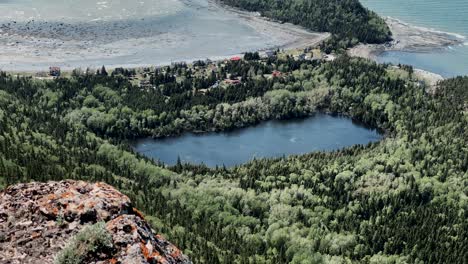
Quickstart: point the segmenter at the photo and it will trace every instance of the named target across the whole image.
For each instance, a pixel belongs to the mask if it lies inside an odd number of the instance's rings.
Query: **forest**
[[[332,62],[310,61],[296,61],[286,56],[261,61],[254,59],[221,64],[203,74],[188,65],[177,65],[158,68],[148,73],[152,88],[143,88],[131,82],[132,71],[120,70],[110,73],[104,69],[97,72],[74,72],[72,76],[48,81],[0,73],[0,188],[18,182],[72,179],[107,182],[127,194],[144,213],[152,226],[180,248],[196,263],[465,263],[468,258],[468,98],[468,77],[458,77],[441,82],[434,93],[414,76],[411,67],[397,67],[342,55]],[[171,167],[134,153],[128,142],[132,138],[175,136],[185,131],[200,132],[231,130],[271,119],[286,119],[311,115],[317,111],[346,115],[385,132],[385,138],[376,144],[358,145],[331,152],[318,152],[274,159],[257,159],[243,165],[230,168],[208,168],[201,165],[181,164]],[[214,85],[227,78],[240,78],[241,85]],[[279,77],[270,76],[274,70],[284,73]]]
[[[315,0],[311,1],[297,0],[279,0],[275,1],[267,0],[218,0],[223,4],[253,12],[258,12],[265,17],[302,26],[312,31],[329,32],[333,34],[331,38],[323,44],[323,49],[329,52],[342,50],[360,43],[377,44],[383,43],[391,40],[391,32],[384,20],[372,11],[367,9],[357,0]]]

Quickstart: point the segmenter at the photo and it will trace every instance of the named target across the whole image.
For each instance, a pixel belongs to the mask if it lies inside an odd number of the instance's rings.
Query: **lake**
[[[331,151],[358,144],[365,144],[381,140],[382,136],[377,132],[353,121],[349,118],[324,114],[317,114],[312,117],[298,120],[280,121],[268,121],[256,126],[236,130],[231,132],[196,134],[187,133],[179,137],[162,139],[142,139],[134,143],[134,147],[137,152],[170,165],[176,164],[178,157],[184,162],[199,164],[203,163],[211,167],[218,165],[234,166],[248,162],[254,158],[275,157],[294,154],[303,154],[316,151]]]
[[[396,18],[413,25],[420,26],[446,32],[454,33],[468,38],[468,0],[447,0],[443,1],[437,0],[394,0],[390,1],[386,0],[361,0],[363,5],[383,16],[388,16]],[[468,74],[468,39],[464,45],[450,47],[432,52],[419,53],[407,52],[385,52],[379,58],[379,62],[388,62],[396,64],[400,63],[412,65],[418,68],[437,73],[445,77],[450,77]]]

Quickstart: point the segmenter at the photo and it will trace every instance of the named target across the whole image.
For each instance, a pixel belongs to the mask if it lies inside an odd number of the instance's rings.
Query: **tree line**
[[[344,56],[328,63],[275,59],[265,63],[254,60],[228,63],[225,68],[213,73],[217,81],[222,81],[227,74],[244,77],[240,86],[220,86],[203,93],[197,87],[198,80],[210,77],[211,73],[200,75],[189,67],[172,66],[152,73],[157,88],[145,89],[133,84],[126,74],[78,74],[72,77],[46,81],[0,73],[0,186],[21,182],[72,179],[107,182],[129,195],[137,207],[143,209],[154,228],[176,244],[197,263],[463,263],[468,257],[468,216],[467,189],[468,153],[466,76],[442,81],[434,94],[428,93],[425,86],[411,77],[407,68],[396,68],[361,59]],[[201,165],[181,164],[169,167],[133,152],[126,141],[135,137],[150,136],[164,129],[159,135],[177,135],[180,131],[223,130],[250,125],[267,119],[306,116],[316,111],[343,114],[384,131],[386,136],[381,142],[354,146],[331,152],[319,152],[273,159],[259,159],[231,168],[208,168]],[[274,70],[282,70],[284,77],[265,77]]]
[[[260,12],[263,16],[283,22],[287,22],[302,26],[312,31],[329,32],[333,34],[332,38],[323,44],[322,48],[328,52],[347,48],[355,45],[359,43],[379,44],[391,40],[391,32],[384,20],[375,13],[363,7],[361,3],[357,0],[284,0],[280,1],[262,0],[219,0],[221,3],[253,12]]]

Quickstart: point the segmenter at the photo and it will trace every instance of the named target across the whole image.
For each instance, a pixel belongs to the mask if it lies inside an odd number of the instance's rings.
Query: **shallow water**
[[[280,157],[285,155],[309,153],[315,151],[331,151],[357,144],[365,144],[378,141],[383,137],[375,131],[353,122],[350,118],[336,117],[324,114],[317,114],[312,117],[300,120],[278,121],[269,121],[256,126],[225,133],[187,134],[177,138],[157,139],[143,139],[134,143],[135,150],[140,153],[156,160],[160,160],[167,164],[174,165],[179,157],[182,161],[197,164],[203,163],[212,167],[219,165],[231,166],[248,162],[254,158],[271,157]]]
[[[285,45],[290,39],[250,25],[247,21],[207,0],[144,0],[140,1],[106,0],[0,0],[0,24],[9,24],[7,29],[0,29],[0,67],[4,70],[42,70],[54,65],[69,69],[77,67],[120,66],[155,65],[167,64],[176,61],[223,57],[248,51]]]
[[[443,1],[437,0],[394,0],[390,1],[386,0],[360,0],[365,6],[381,15],[394,17],[411,24],[460,35],[466,38],[468,37],[468,0],[447,0]],[[391,52],[387,52],[381,55],[378,61],[396,63],[409,64],[419,68],[437,73],[445,77],[449,77],[468,74],[468,38],[465,45],[450,47],[442,50],[438,50],[428,53]]]
[[[82,22],[87,21],[124,19],[151,16],[160,16],[173,14],[184,9],[184,2],[175,0],[151,0],[133,1],[111,0],[10,0],[0,0],[0,19],[3,21],[28,21],[32,19],[50,21],[77,21]]]

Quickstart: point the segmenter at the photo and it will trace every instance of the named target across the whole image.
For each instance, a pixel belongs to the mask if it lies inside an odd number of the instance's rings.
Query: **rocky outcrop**
[[[180,263],[192,263],[183,255],[179,249],[154,232],[145,220],[142,214],[132,206],[130,199],[107,184],[101,183],[92,184],[80,181],[63,181],[59,182],[19,184],[10,187],[0,194],[0,263],[54,263],[57,254],[68,244],[70,240],[86,226],[105,221],[105,228],[112,237],[112,247],[99,250],[86,257],[86,263],[115,264],[159,263],[163,264]]]

